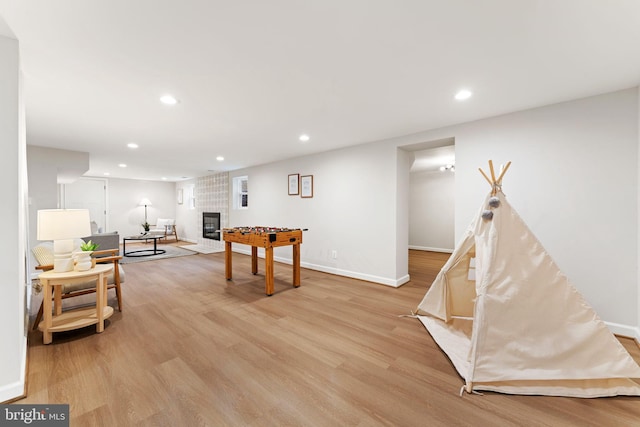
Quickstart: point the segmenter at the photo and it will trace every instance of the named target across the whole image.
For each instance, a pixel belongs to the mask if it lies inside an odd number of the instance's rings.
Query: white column
[[[0,158],[0,180],[3,184],[3,196],[5,203],[0,204],[0,217],[5,225],[2,239],[0,239],[0,275],[2,282],[0,289],[0,340],[3,344],[3,349],[0,353],[0,403],[20,396],[24,394],[26,358],[25,292],[26,204],[26,148],[24,126],[24,117],[21,99],[18,40],[0,34],[0,139],[3,143],[3,154]]]
[[[638,176],[637,192],[638,196],[637,201],[638,205],[637,216],[637,220],[639,224],[638,231],[638,239],[637,252],[638,262],[637,266],[638,278],[636,285],[637,292],[636,293],[637,300],[635,336],[636,341],[640,343],[640,173],[639,171]],[[637,134],[639,151],[638,149],[638,166],[637,170],[640,171],[640,85],[637,89],[638,96],[637,97],[638,106],[637,111],[638,119]]]

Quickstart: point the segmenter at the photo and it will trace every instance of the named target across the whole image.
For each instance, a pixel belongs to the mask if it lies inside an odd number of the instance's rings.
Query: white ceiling
[[[0,14],[20,42],[29,144],[90,152],[91,175],[147,179],[205,176],[209,170],[230,170],[355,144],[364,143],[524,109],[636,86],[640,80],[640,1],[634,0],[261,0],[232,1],[206,0],[159,1],[155,0],[0,0]],[[455,101],[452,95],[460,88],[468,88],[475,94],[466,102]],[[158,98],[169,92],[181,101],[174,108],[159,104]],[[302,132],[312,136],[307,144],[297,141]],[[141,146],[133,152],[125,145],[134,141]],[[214,159],[219,155],[226,157],[222,163]]]

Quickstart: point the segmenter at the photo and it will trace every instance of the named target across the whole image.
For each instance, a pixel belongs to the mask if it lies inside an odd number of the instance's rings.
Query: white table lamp
[[[53,240],[54,258],[54,272],[65,272],[73,270],[73,263],[72,254],[74,247],[74,243],[73,239],[91,235],[90,217],[89,211],[85,209],[49,209],[45,210],[38,210],[37,223],[37,240]]]

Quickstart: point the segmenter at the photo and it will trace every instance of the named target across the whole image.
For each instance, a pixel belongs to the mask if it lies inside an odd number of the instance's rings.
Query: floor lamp
[[[152,205],[151,201],[147,198],[143,198],[139,203],[139,206],[144,206],[145,212],[143,227],[144,227],[145,231],[148,231],[148,227],[147,214],[147,207]]]

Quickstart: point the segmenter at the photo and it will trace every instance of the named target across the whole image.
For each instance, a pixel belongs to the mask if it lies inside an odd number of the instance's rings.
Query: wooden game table
[[[274,267],[273,248],[275,247],[291,245],[293,250],[293,287],[300,287],[300,246],[302,242],[302,229],[296,229],[277,228],[269,227],[237,227],[235,228],[226,228],[222,230],[225,243],[225,272],[227,281],[232,279],[232,243],[237,243],[251,246],[252,265],[252,273],[255,275],[258,271],[258,248],[265,248],[265,292],[267,296],[271,296],[274,292]]]

